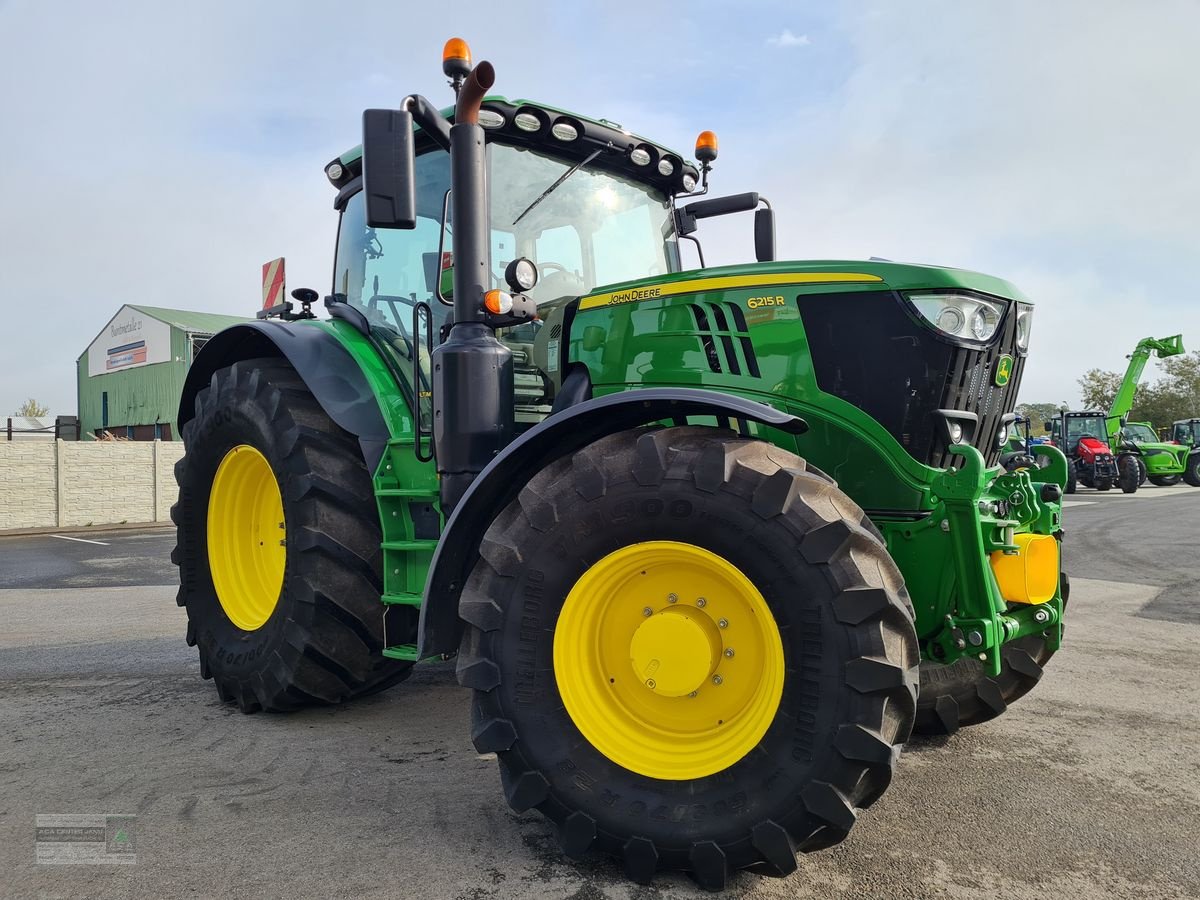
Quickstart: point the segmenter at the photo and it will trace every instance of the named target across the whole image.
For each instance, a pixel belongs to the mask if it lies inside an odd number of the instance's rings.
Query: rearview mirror
[[[1043,428],[1046,433],[1052,433],[1052,425],[1048,422],[1043,423]]]
[[[758,262],[775,261],[775,227],[773,210],[769,206],[755,210],[754,233],[756,257]]]
[[[362,173],[367,227],[413,229],[416,224],[415,202],[415,157],[412,113],[400,110],[369,109],[363,112]]]

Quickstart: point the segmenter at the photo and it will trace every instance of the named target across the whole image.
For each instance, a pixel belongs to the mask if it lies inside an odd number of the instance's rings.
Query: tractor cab
[[[1105,439],[1105,417],[1103,413],[1095,412],[1067,412],[1049,424],[1052,441],[1069,456],[1075,456],[1079,453],[1081,439],[1088,438],[1107,445]]]
[[[1159,438],[1149,423],[1137,422],[1139,423],[1127,423],[1122,426],[1120,433],[1121,440],[1137,445],[1159,443]]]
[[[613,123],[560,112],[550,107],[493,96],[484,99],[478,121],[485,127],[490,265],[485,288],[522,293],[537,305],[533,319],[496,330],[498,339],[513,352],[515,413],[517,429],[541,421],[549,413],[561,378],[561,337],[567,305],[600,286],[663,276],[681,270],[674,198],[694,191],[701,173],[678,154],[633,135]],[[428,349],[441,340],[452,317],[454,264],[450,158],[430,132],[417,130],[414,171],[415,227],[408,229],[370,227],[362,185],[362,150],[356,148],[326,166],[326,175],[339,191],[335,205],[340,213],[332,292],[363,313],[375,342],[393,357],[404,379],[428,381]],[[430,318],[429,338],[422,338],[426,315]],[[520,260],[522,272],[509,271]]]
[[[1200,445],[1200,417],[1175,421],[1172,426],[1170,442],[1192,447]]]

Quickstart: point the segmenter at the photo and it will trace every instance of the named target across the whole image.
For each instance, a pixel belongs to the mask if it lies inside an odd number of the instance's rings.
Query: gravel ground
[[[247,717],[219,701],[182,639],[185,614],[174,605],[169,532],[85,534],[91,545],[42,536],[0,540],[0,897],[415,896],[434,898],[703,896],[685,876],[660,877],[650,889],[630,884],[604,859],[572,864],[560,856],[551,829],[535,814],[513,815],[503,800],[493,759],[477,756],[467,735],[468,695],[454,684],[452,664],[427,665],[398,689],[341,708]],[[840,847],[800,859],[799,871],[784,881],[737,875],[727,896],[929,898],[1200,898],[1200,715],[1200,605],[1196,600],[1197,557],[1192,536],[1200,524],[1200,490],[1147,488],[1132,497],[1083,491],[1069,501],[1067,551],[1073,587],[1068,640],[1037,689],[1000,719],[940,740],[910,742],[890,790]],[[71,812],[135,814],[136,866],[39,866],[34,863],[34,815]]]

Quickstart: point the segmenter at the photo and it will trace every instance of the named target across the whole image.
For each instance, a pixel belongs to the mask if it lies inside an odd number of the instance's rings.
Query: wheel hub
[[[553,664],[558,691],[573,723],[594,748],[621,767],[649,777],[671,780],[701,778],[729,768],[754,748],[774,721],[782,695],[785,665],[781,635],[768,604],[753,583],[731,562],[699,546],[675,541],[653,541],[626,546],[597,561],[583,573],[568,594],[555,626]]]
[[[219,602],[232,623],[244,631],[255,631],[266,623],[275,609],[281,591],[286,564],[285,525],[282,497],[278,482],[268,460],[257,448],[243,443],[229,450],[217,468],[210,490],[207,523],[207,536],[209,569]]]
[[[716,626],[709,617],[695,608],[672,606],[644,620],[634,633],[630,645],[630,659],[635,672],[648,688],[663,696],[678,697],[696,692],[712,674],[722,654],[721,640]]]

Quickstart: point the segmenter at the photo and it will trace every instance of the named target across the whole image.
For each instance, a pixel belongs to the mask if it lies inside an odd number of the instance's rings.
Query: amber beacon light
[[[448,77],[459,79],[464,77],[471,71],[472,61],[470,49],[466,41],[456,37],[450,39],[445,43],[443,51],[443,72]]]

